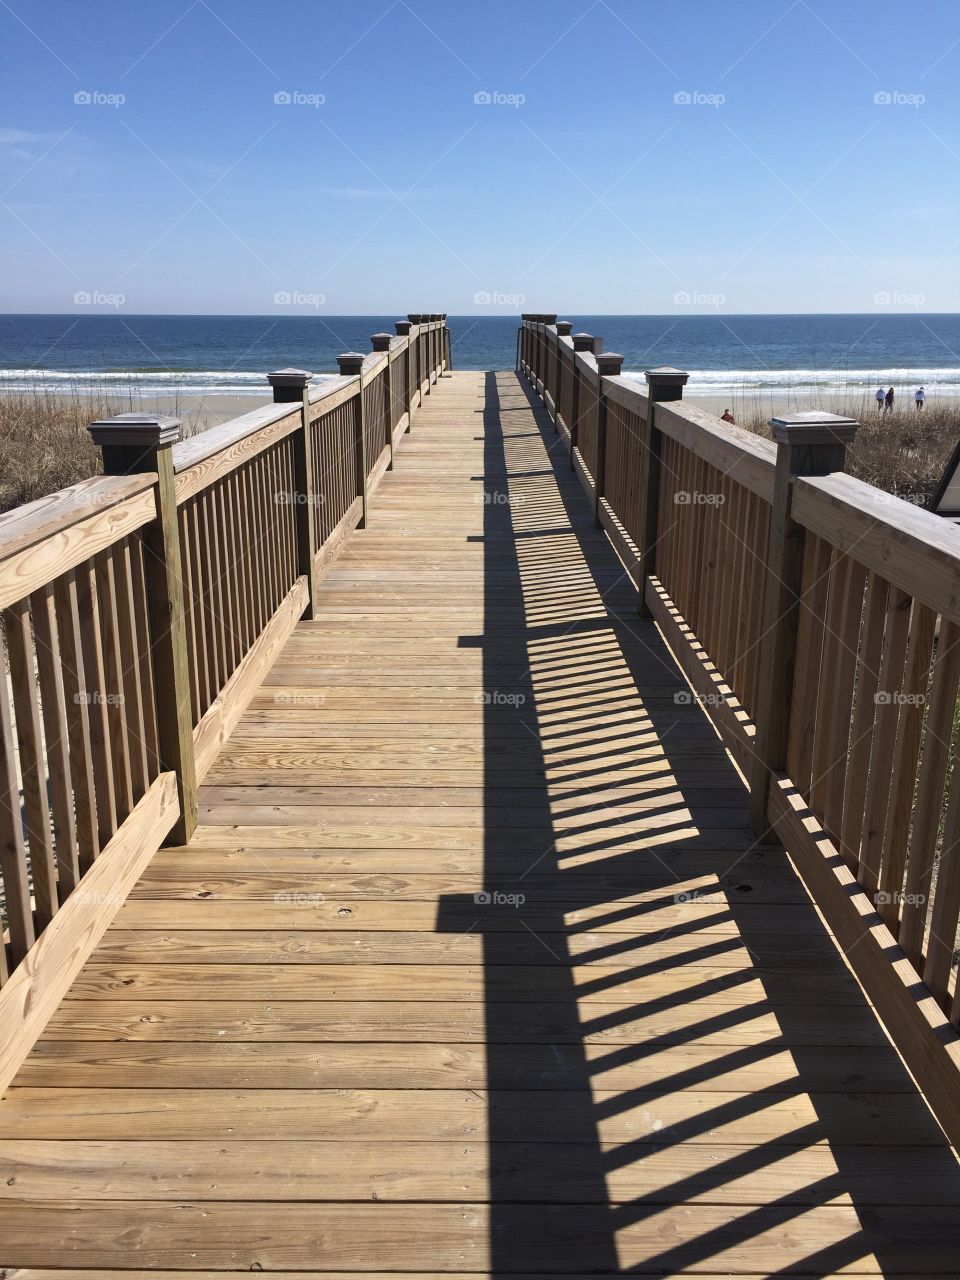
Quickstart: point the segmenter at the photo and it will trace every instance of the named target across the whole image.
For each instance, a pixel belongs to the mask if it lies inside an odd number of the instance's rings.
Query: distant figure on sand
[[[885,396],[885,411],[888,412],[893,410],[894,404],[894,398],[895,394],[894,389],[891,385],[888,389]]]
[[[925,401],[925,391],[923,386],[920,386],[915,393],[915,403],[917,411],[921,411],[923,409]]]
[[[883,411],[885,400],[885,392],[882,386],[879,386],[876,392],[875,400],[876,399],[878,415]]]
[[[735,419],[732,414],[730,409],[726,409],[721,416],[721,420],[735,425]]]

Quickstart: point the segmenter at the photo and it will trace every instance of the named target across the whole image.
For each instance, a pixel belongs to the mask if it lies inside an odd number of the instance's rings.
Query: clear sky
[[[374,0],[361,4],[314,0],[0,0],[3,61],[0,125],[0,311],[70,312],[75,306],[136,312],[275,313],[511,312],[517,309],[605,313],[959,310],[960,266],[960,8],[955,0],[673,0]]]

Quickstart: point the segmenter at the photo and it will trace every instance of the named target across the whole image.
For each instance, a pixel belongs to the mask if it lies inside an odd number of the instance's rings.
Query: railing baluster
[[[358,527],[362,528],[366,526],[368,502],[366,443],[364,412],[364,377],[363,368],[365,357],[359,352],[348,352],[337,357],[340,373],[344,376],[357,376],[359,380],[358,390],[354,403],[353,444],[355,468],[355,483],[354,496],[361,497],[361,515]]]
[[[74,800],[70,784],[71,768],[68,746],[68,716],[61,667],[64,657],[57,629],[53,584],[47,584],[30,597],[43,721],[44,741],[48,772],[60,903],[75,888],[80,878]]]
[[[29,877],[21,820],[20,790],[17,773],[16,752],[4,666],[0,667],[0,871],[2,871],[6,913],[10,936],[11,959],[14,965],[19,963],[33,944],[35,937],[30,898]],[[4,948],[0,937],[0,952]]]
[[[57,879],[51,830],[34,654],[34,641],[28,601],[23,599],[4,611],[4,616],[19,756],[21,782],[38,932],[47,926],[58,908]],[[20,806],[17,802],[17,816],[19,821]]]

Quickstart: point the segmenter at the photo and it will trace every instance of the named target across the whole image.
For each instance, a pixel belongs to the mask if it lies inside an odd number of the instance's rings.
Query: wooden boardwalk
[[[635,598],[543,411],[513,374],[454,373],[434,388],[379,489],[367,528],[356,533],[322,586],[318,620],[300,624],[200,790],[201,823],[189,845],[157,853],[0,1104],[0,1262],[18,1277],[271,1271],[369,1276],[679,1274],[931,1275],[960,1273],[960,1167],[782,851],[756,845],[747,826],[745,787],[651,622],[637,620]]]

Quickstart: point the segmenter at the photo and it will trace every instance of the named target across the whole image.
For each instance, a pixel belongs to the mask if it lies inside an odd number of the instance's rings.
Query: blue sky
[[[115,0],[0,0],[0,40],[6,56],[0,86],[0,254],[6,311],[69,312],[76,306],[143,312],[253,313],[510,312],[517,309],[609,313],[957,310],[960,273],[960,11],[954,1],[709,0],[511,0],[372,0],[360,6],[316,0]]]

